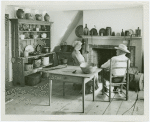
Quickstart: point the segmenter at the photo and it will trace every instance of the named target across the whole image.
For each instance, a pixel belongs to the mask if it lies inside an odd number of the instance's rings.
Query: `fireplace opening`
[[[115,47],[117,47],[117,45],[89,45],[89,51],[90,49],[88,60],[90,62],[94,62],[92,63],[98,64],[96,65],[100,68],[102,64],[103,64],[114,56],[116,56],[116,51]],[[128,50],[131,52],[128,54],[125,55],[130,59],[130,66],[135,66],[135,46],[130,46],[129,48],[128,46]]]
[[[116,49],[92,49],[97,52],[97,66],[100,67],[101,67],[101,65],[105,63],[107,61],[114,56],[116,56]]]

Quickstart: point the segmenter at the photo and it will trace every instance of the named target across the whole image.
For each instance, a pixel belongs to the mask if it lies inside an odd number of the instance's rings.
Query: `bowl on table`
[[[81,69],[83,73],[88,74],[90,74],[96,71],[97,67],[94,63],[90,63],[84,62],[85,63],[81,63],[80,66]]]

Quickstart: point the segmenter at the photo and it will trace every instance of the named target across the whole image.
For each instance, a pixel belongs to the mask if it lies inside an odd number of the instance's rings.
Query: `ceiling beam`
[[[106,9],[117,9],[124,8],[139,7],[143,7],[141,6],[145,3],[141,1],[118,1],[120,2],[116,1],[35,1],[37,2],[33,1],[19,1],[13,2],[15,1],[8,1],[10,2],[5,2],[7,5],[27,8],[42,10],[53,11],[61,11],[78,10],[89,10]]]

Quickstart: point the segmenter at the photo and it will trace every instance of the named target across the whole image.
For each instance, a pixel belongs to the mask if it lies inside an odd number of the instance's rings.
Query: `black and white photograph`
[[[1,1],[1,88],[1,117],[3,121],[76,121],[149,121],[149,1]]]

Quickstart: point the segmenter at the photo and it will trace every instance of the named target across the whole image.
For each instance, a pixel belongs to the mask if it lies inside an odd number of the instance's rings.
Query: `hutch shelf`
[[[13,85],[21,84],[19,85],[24,86],[25,86],[25,76],[38,72],[44,67],[48,67],[53,66],[54,52],[51,52],[51,27],[53,23],[54,22],[39,21],[35,20],[19,19],[10,19],[11,23],[11,29],[12,47],[12,59],[13,77]],[[27,63],[33,64],[34,60],[39,59],[46,56],[47,57],[49,57],[49,64],[45,65],[41,65],[37,67],[32,67],[34,68],[26,71],[25,68],[26,63],[29,64]],[[32,51],[37,53],[31,56],[29,52],[29,56],[26,57],[24,56],[24,52],[26,48],[29,45],[33,46],[34,51]],[[49,52],[46,53],[42,51],[44,47],[49,47]],[[41,36],[44,34],[46,37]],[[23,35],[24,37],[22,38],[21,36]]]

